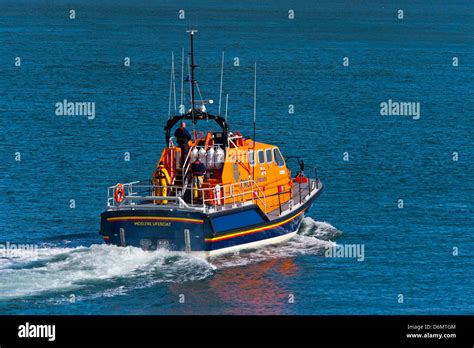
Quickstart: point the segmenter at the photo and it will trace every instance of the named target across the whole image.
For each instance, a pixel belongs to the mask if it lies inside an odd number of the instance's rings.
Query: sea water
[[[0,242],[4,246],[0,260],[0,314],[474,314],[474,302],[469,292],[473,287],[473,111],[473,3],[469,1],[363,1],[273,2],[267,5],[252,1],[200,2],[93,1],[85,0],[73,5],[57,1],[18,1],[0,4],[0,126],[0,189]],[[203,98],[216,101],[207,111],[218,113],[221,51],[225,51],[224,94],[229,94],[228,117],[232,129],[253,135],[253,66],[257,61],[257,140],[279,146],[285,156],[302,155],[309,176],[315,166],[326,188],[304,221],[298,235],[288,243],[206,261],[163,249],[153,252],[104,245],[98,233],[100,213],[106,208],[106,186],[150,177],[165,144],[163,128],[168,116],[171,51],[176,57],[178,107],[180,103],[181,50],[188,47],[187,28],[198,28],[195,41],[197,73]],[[420,118],[381,113],[381,103],[389,101],[419,103]],[[84,113],[56,113],[56,104],[65,100],[76,105],[94,105],[94,118]],[[363,258],[326,253],[346,244],[363,250]],[[205,121],[198,123],[199,131],[215,126]]]

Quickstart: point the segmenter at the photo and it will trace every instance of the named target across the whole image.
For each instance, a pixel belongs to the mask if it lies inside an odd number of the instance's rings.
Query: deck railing
[[[266,197],[260,187],[252,180],[243,181],[235,183],[223,185],[218,185],[210,187],[195,187],[191,184],[182,186],[163,186],[153,185],[150,180],[145,181],[139,181],[123,184],[124,192],[124,197],[122,202],[118,203],[115,199],[115,193],[117,185],[108,187],[107,204],[107,208],[132,208],[139,205],[158,208],[163,207],[169,207],[184,208],[196,210],[207,211],[211,209],[217,210],[226,206],[231,206],[242,205],[259,202],[265,212],[267,210]],[[166,189],[166,195],[163,194],[163,189]]]

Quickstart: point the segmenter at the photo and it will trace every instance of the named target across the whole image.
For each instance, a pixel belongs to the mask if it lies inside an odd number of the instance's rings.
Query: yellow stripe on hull
[[[126,216],[122,217],[117,217],[109,218],[106,220],[110,222],[119,221],[134,221],[138,220],[155,221],[162,221],[181,222],[196,223],[200,224],[204,223],[204,220],[200,219],[185,218],[165,217],[161,217],[141,216]]]
[[[242,231],[235,233],[217,237],[211,238],[206,238],[205,241],[208,242],[215,242],[240,236],[258,232],[274,228],[283,225],[288,222],[294,219],[303,213],[306,210],[302,210],[302,211],[295,215],[283,221],[270,225],[263,227]]]

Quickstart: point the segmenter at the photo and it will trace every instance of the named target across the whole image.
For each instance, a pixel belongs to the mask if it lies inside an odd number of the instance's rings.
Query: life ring
[[[220,205],[221,203],[221,189],[220,185],[216,185],[214,188],[214,193],[215,203],[216,205]]]
[[[120,183],[119,182],[116,186],[114,196],[115,201],[118,203],[124,202],[123,201],[125,197],[125,193],[124,186]]]
[[[206,201],[208,201],[210,205],[221,205],[223,200],[221,196],[221,189],[220,185],[216,185],[215,187],[207,191],[207,189],[205,194],[206,198]]]

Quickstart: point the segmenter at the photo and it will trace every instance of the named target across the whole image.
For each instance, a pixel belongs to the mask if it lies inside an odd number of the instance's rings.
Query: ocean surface
[[[253,1],[75,1],[73,5],[58,1],[0,1],[0,246],[33,244],[37,251],[0,254],[0,314],[474,314],[474,224],[473,141],[474,3],[470,1],[301,1],[261,3]],[[175,53],[178,73],[183,46],[188,51],[187,28],[198,28],[195,41],[197,77],[204,98],[216,100],[207,110],[217,114],[221,52],[225,51],[224,93],[229,93],[228,117],[232,129],[252,136],[253,100],[253,64],[257,61],[258,79],[257,139],[280,146],[284,155],[303,155],[307,168],[315,167],[326,188],[306,218],[296,238],[286,244],[205,261],[179,253],[104,246],[99,235],[99,216],[106,206],[106,186],[150,177],[164,145],[163,125],[167,121],[171,52]],[[389,100],[420,103],[420,117],[380,115],[380,104]],[[55,115],[55,103],[66,101],[95,102],[95,117]],[[364,259],[324,257],[327,246],[353,244],[364,246]],[[211,125],[203,121],[198,126],[202,131]],[[178,18],[180,8],[185,10],[185,19]],[[124,58],[129,56],[131,64],[125,67]],[[349,58],[349,66],[342,65],[344,57]],[[75,9],[75,19],[70,19],[70,10]],[[289,19],[289,10],[294,10],[294,19]],[[402,8],[403,19],[396,18]]]

